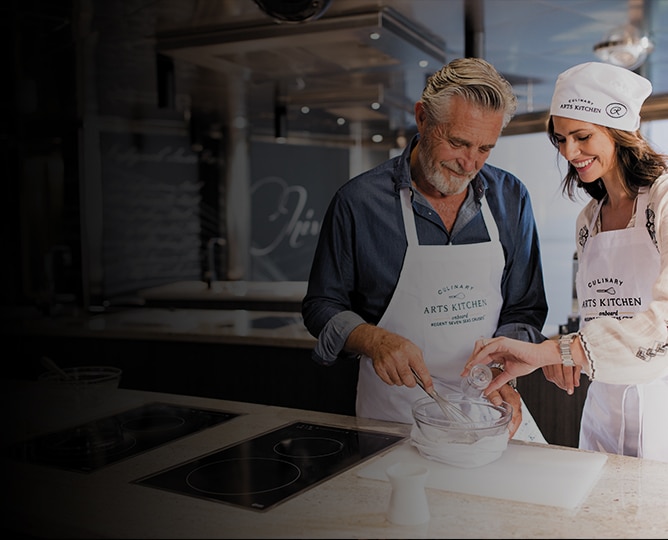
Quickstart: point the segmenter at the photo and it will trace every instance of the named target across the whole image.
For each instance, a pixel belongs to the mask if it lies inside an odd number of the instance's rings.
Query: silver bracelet
[[[569,334],[561,335],[559,338],[559,346],[562,365],[569,367],[575,367],[576,365],[573,359],[571,351],[571,345],[577,335],[576,333],[571,333]]]

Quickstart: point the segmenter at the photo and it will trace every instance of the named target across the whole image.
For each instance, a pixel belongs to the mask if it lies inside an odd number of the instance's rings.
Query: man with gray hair
[[[334,194],[321,229],[302,310],[307,329],[319,340],[313,354],[316,361],[326,364],[358,357],[360,362],[356,407],[357,416],[412,423],[411,405],[424,394],[416,387],[415,370],[430,391],[432,386],[442,393],[459,392],[460,372],[478,337],[507,336],[536,343],[545,339],[541,332],[547,313],[538,236],[528,191],[518,177],[485,163],[503,130],[514,115],[517,101],[510,84],[487,62],[478,58],[455,59],[430,77],[415,110],[417,132],[403,153],[348,181]],[[509,436],[513,436],[522,423],[521,398],[512,386],[507,385],[489,396],[491,402],[509,401],[514,410]]]

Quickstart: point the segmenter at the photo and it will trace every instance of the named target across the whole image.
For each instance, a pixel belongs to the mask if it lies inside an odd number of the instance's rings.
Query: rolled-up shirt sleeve
[[[334,364],[343,351],[345,343],[349,335],[356,327],[365,322],[363,318],[351,311],[343,311],[332,317],[319,334],[317,344],[312,353],[312,357],[318,364],[329,365]]]

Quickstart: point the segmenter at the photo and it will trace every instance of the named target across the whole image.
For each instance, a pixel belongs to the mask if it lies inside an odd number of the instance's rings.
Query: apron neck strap
[[[635,217],[634,227],[644,227],[643,217],[649,202],[649,189],[641,189],[635,199],[633,213]],[[589,225],[590,231],[594,230],[595,226],[600,214],[603,205],[607,199],[607,195],[598,202],[598,203]],[[642,214],[638,214],[639,210]]]
[[[406,187],[400,190],[401,209],[405,228],[407,241],[408,245],[419,245],[411,200],[411,192],[410,188]],[[481,209],[486,228],[492,242],[499,242],[500,240],[498,228],[495,220],[488,205],[481,198]]]
[[[411,192],[410,188],[406,187],[400,190],[401,207],[407,241],[408,245],[418,245],[418,241],[416,228],[411,201]]]

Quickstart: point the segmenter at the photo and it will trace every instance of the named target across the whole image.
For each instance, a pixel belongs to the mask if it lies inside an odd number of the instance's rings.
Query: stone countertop
[[[4,321],[3,332],[19,335],[56,336],[114,339],[153,340],[211,343],[242,344],[313,349],[316,341],[305,328],[301,314],[293,312],[207,309],[177,309],[140,307],[127,308],[114,312],[87,315],[83,314],[53,317],[45,317],[34,314]]]
[[[3,520],[4,527],[28,534],[53,537],[172,538],[503,538],[515,537],[550,538],[665,538],[668,533],[668,515],[665,496],[668,483],[668,464],[609,454],[600,476],[583,502],[574,510],[432,489],[426,489],[432,519],[420,526],[396,526],[387,521],[385,515],[392,486],[387,482],[359,477],[355,472],[369,463],[362,463],[262,513],[133,484],[137,479],[241,441],[296,420],[408,435],[408,426],[330,414],[236,402],[126,390],[118,390],[113,399],[84,410],[66,411],[66,405],[46,407],[44,392],[36,397],[34,384],[14,382],[3,386],[2,400],[11,400],[13,414],[9,432],[20,438],[74,423],[76,417],[86,421],[153,401],[164,401],[243,414],[232,420],[88,474],[73,473],[3,459],[3,478],[7,480]]]

